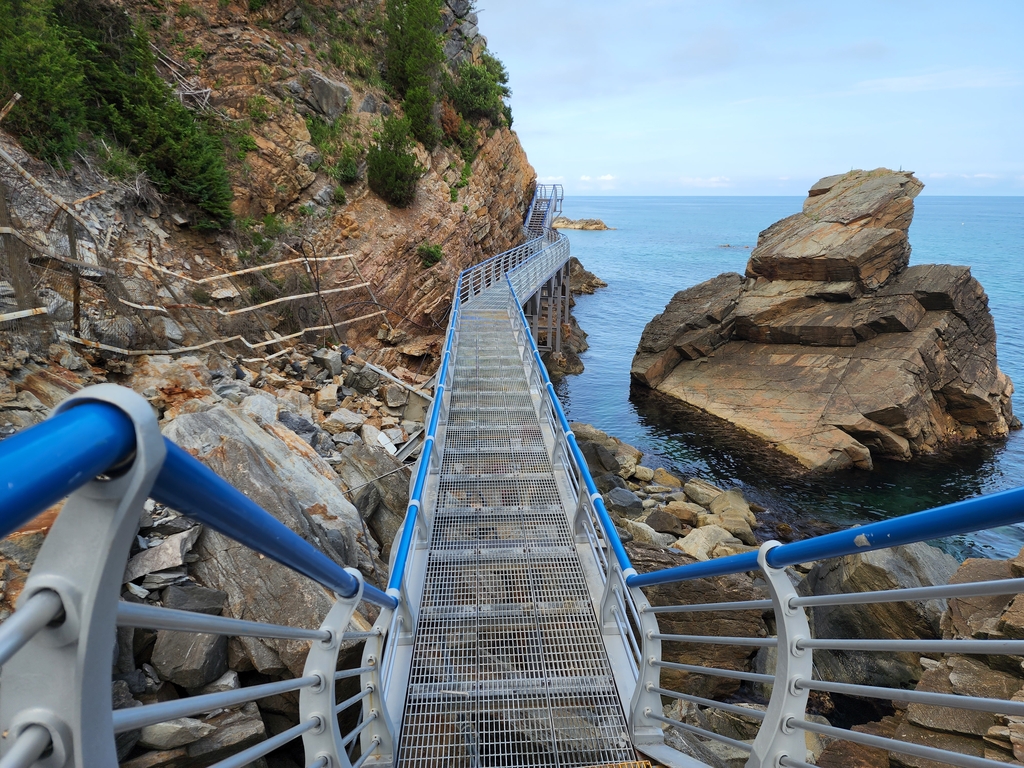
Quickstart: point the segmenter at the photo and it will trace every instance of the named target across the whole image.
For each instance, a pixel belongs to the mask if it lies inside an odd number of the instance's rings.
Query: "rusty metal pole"
[[[81,284],[80,271],[78,265],[71,265],[73,314],[72,323],[73,336],[81,338]],[[71,259],[77,261],[77,238],[74,219],[67,215],[66,220],[66,230],[68,239],[69,255]]]

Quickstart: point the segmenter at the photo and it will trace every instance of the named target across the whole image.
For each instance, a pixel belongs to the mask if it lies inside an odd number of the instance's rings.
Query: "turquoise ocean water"
[[[645,323],[662,310],[675,292],[729,270],[742,273],[759,231],[801,209],[802,197],[569,197],[563,213],[571,218],[597,217],[616,230],[602,232],[568,231],[573,255],[610,285],[593,295],[578,297],[575,315],[589,337],[590,349],[583,356],[586,372],[560,381],[557,389],[570,419],[589,422],[645,451],[647,464],[669,468],[684,476],[700,476],[723,486],[743,486],[745,493],[803,532],[815,531],[814,520],[828,527],[873,521],[920,510],[985,493],[1024,485],[1024,431],[1014,431],[1007,439],[973,444],[907,463],[878,461],[873,472],[853,470],[829,476],[798,477],[781,470],[730,434],[718,435],[662,401],[630,389],[629,366]],[[910,237],[913,249],[911,264],[944,263],[968,265],[987,291],[997,330],[999,365],[1016,383],[1015,414],[1024,416],[1024,224],[1024,197],[925,197],[918,197]],[[956,555],[1006,557],[1024,547],[1023,527],[976,534],[943,542]]]

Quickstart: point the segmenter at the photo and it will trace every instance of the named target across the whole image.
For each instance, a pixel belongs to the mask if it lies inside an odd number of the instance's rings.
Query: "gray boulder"
[[[310,107],[330,120],[332,120],[345,111],[348,103],[352,97],[351,89],[343,83],[331,79],[314,70],[305,70],[304,74],[308,79],[308,91],[305,100]]]
[[[360,514],[381,546],[385,558],[389,556],[391,545],[404,520],[409,497],[409,473],[394,471],[402,465],[385,450],[363,444],[353,444],[342,450],[342,462],[334,468],[348,488],[364,487],[357,491],[353,500]]]
[[[163,591],[162,600],[164,608],[190,611],[212,615],[220,615],[228,596],[226,592],[210,589],[193,584],[186,584],[178,586],[169,586]]]
[[[364,536],[358,512],[339,489],[335,471],[293,432],[276,423],[261,428],[243,414],[220,406],[205,412],[181,415],[164,428],[165,435],[182,447],[191,450],[203,462],[288,527],[341,565],[357,566],[371,574],[377,545]],[[201,585],[228,593],[224,614],[236,618],[305,627],[319,627],[334,601],[330,594],[312,581],[226,537],[207,528],[195,544],[199,560],[191,565],[191,573]],[[278,674],[286,670],[300,676],[308,647],[305,642],[249,638],[239,638],[255,668],[266,674]]]
[[[919,587],[947,584],[959,565],[954,558],[922,542],[908,545],[862,553],[825,561],[814,566],[798,589],[803,594],[824,595]],[[816,638],[934,639],[941,638],[940,619],[946,607],[945,599],[923,602],[900,602],[818,607],[811,610],[812,625]],[[864,653],[819,650],[815,652],[815,666],[822,680],[901,688],[913,686],[922,674],[919,653]]]
[[[604,500],[609,511],[613,513],[621,516],[633,518],[643,513],[644,509],[642,500],[632,492],[624,488],[612,488],[609,492],[604,495]]]
[[[341,353],[335,350],[329,350],[325,348],[321,348],[312,355],[313,362],[330,373],[331,376],[341,375],[343,366],[343,361]]]
[[[167,680],[188,689],[199,688],[217,679],[227,671],[227,637],[223,635],[214,635],[158,630],[151,662],[163,680]]]

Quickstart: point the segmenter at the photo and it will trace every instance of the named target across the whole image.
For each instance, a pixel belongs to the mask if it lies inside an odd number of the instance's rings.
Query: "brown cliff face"
[[[124,10],[149,33],[158,54],[158,70],[190,107],[199,107],[224,138],[236,218],[234,227],[210,234],[188,226],[197,214],[171,197],[132,195],[130,181],[103,177],[103,162],[75,163],[72,173],[60,173],[29,157],[2,133],[0,142],[45,186],[69,201],[79,200],[86,232],[79,232],[80,250],[101,242],[125,290],[112,298],[105,285],[83,296],[84,337],[134,351],[203,344],[240,335],[253,345],[308,327],[336,321],[340,332],[327,334],[381,363],[430,372],[459,271],[518,243],[536,175],[512,130],[476,120],[477,147],[468,169],[458,147],[413,148],[424,171],[413,203],[406,209],[393,208],[366,188],[365,152],[384,117],[400,109],[382,87],[378,73],[384,43],[381,4],[326,0],[304,3],[270,0],[254,11],[243,2],[196,0],[156,6],[143,0],[125,0]],[[479,61],[484,43],[468,3],[453,1],[443,12],[448,62]],[[313,280],[301,263],[273,264],[296,259],[300,251],[307,256],[354,255],[354,260],[323,263],[319,286],[326,289],[357,283],[366,287],[325,296],[332,317],[323,317],[317,298],[294,303],[289,296],[308,294]],[[11,195],[12,214],[31,238],[45,229],[57,209],[39,195]],[[229,343],[228,353],[256,357],[304,343],[323,343],[319,333],[251,349]],[[209,284],[195,282],[263,264],[267,270]],[[442,260],[428,268],[417,250],[422,245],[441,246]],[[103,335],[101,326],[113,310],[129,332]],[[11,190],[27,186],[7,165],[0,165],[0,177]],[[336,173],[344,150],[354,162],[356,179]],[[150,308],[127,313],[119,298]],[[273,300],[264,310],[248,311],[252,305]],[[383,311],[368,321],[352,322],[358,317]]]
[[[420,164],[430,168],[419,183],[415,202],[407,209],[393,208],[369,191],[362,193],[313,239],[322,253],[333,249],[356,254],[361,275],[374,286],[379,303],[393,311],[388,319],[411,332],[443,333],[454,287],[461,270],[520,243],[522,226],[535,175],[515,134],[507,128],[497,128],[484,142],[473,165],[468,187],[461,191],[458,202],[450,202],[450,185],[457,181],[455,153],[442,146],[428,157],[424,152]],[[434,266],[424,267],[416,248],[426,243],[440,245],[445,257]],[[407,317],[415,326],[401,321]]]
[[[876,457],[906,460],[954,441],[1005,435],[1016,422],[1011,407],[1012,382],[997,367],[994,325],[983,288],[964,266],[923,265],[907,268],[910,246],[906,235],[913,213],[913,199],[923,186],[910,173],[878,170],[825,178],[812,188],[803,212],[783,220],[762,232],[747,267],[747,277],[728,273],[681,292],[646,326],[632,364],[632,379],[736,425],[812,469],[871,468]]]

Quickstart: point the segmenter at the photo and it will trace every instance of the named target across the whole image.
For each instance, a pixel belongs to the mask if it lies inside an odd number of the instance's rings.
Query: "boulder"
[[[653,469],[639,465],[634,468],[633,478],[642,483],[651,482],[653,479],[654,473]]]
[[[797,589],[803,594],[823,595],[907,588],[946,584],[957,570],[957,563],[954,558],[923,542],[890,548],[855,554],[822,562],[814,566]],[[945,608],[944,599],[916,603],[900,602],[816,607],[811,612],[815,636],[821,638],[935,639],[941,636],[940,619]],[[815,651],[815,665],[822,679],[830,681],[906,688],[920,678],[922,671],[919,653],[893,653],[885,654],[836,651]]]
[[[615,487],[604,495],[604,501],[609,512],[625,517],[632,518],[637,516],[642,513],[644,509],[642,500],[632,492],[624,488]]]
[[[704,508],[696,504],[679,501],[671,501],[662,508],[665,512],[674,516],[680,520],[682,524],[692,527],[697,527],[699,515],[704,513]]]
[[[642,452],[618,439],[588,424],[576,422],[569,424],[578,442],[584,441],[597,443],[610,452],[619,463],[619,468],[616,473],[623,479],[631,477],[638,463],[642,457]]]
[[[675,535],[657,532],[646,523],[626,518],[622,518],[622,525],[630,534],[634,543],[660,547],[666,547],[672,544],[677,540]]]
[[[144,747],[157,750],[169,750],[189,744],[212,734],[216,728],[199,720],[188,717],[183,717],[144,727],[141,731],[139,744]]]
[[[185,563],[185,558],[202,531],[202,526],[194,526],[183,532],[169,536],[157,546],[144,550],[130,559],[123,576],[123,582],[129,582],[150,573],[178,567]]]
[[[709,508],[713,500],[719,495],[724,492],[715,486],[702,480],[694,478],[688,481],[684,486],[684,491],[687,497],[695,503],[705,508]]]
[[[761,233],[747,268],[747,275],[771,280],[856,281],[868,288],[877,288],[906,267],[911,252],[907,234],[913,215],[913,200],[924,187],[910,172],[892,172],[884,168],[869,172],[857,171],[822,179],[810,189],[802,212],[776,223]]]
[[[747,573],[667,584],[643,589],[653,606],[741,601],[762,599],[767,596]],[[768,633],[760,611],[721,611],[709,613],[684,613],[658,614],[660,631],[667,634],[710,635],[746,637],[766,637]],[[663,658],[668,661],[739,671],[750,671],[752,658],[757,649],[752,647],[705,644],[663,643]],[[738,690],[741,681],[693,674],[664,668],[661,673],[662,687],[708,698],[722,699]],[[639,574],[695,562],[694,558],[672,550],[657,549],[630,542],[625,546],[634,566]]]
[[[186,584],[178,586],[169,586],[162,592],[162,603],[165,608],[190,611],[212,615],[220,615],[228,597],[227,593],[219,590],[210,589],[194,584]]]
[[[663,468],[658,468],[654,470],[652,479],[655,484],[665,487],[666,491],[675,488],[683,487],[683,481]]]
[[[598,475],[608,473],[617,473],[620,469],[620,465],[614,454],[602,445],[596,442],[584,440],[577,443],[592,475]]]
[[[352,500],[380,546],[385,560],[390,554],[391,546],[404,521],[409,499],[409,472],[394,471],[403,465],[383,449],[362,444],[347,446],[342,452],[342,461],[334,468],[348,488],[358,488]]]
[[[338,407],[338,386],[333,384],[325,384],[321,389],[316,392],[315,399],[315,405],[317,409],[326,412],[332,411]]]
[[[675,536],[680,536],[688,532],[686,527],[683,522],[679,518],[663,509],[655,509],[644,518],[643,522],[654,530],[660,533],[671,534]]]
[[[1011,409],[1012,382],[998,369],[994,328],[985,293],[966,267],[943,265],[907,266],[910,250],[907,233],[920,183],[909,173],[880,170],[831,177],[814,186],[802,211],[764,230],[747,266],[746,279],[730,272],[676,294],[663,312],[650,321],[642,334],[630,372],[634,380],[737,427],[735,438],[755,438],[809,470],[871,469],[878,458],[902,460],[934,452],[946,443],[1004,435],[1019,424]]]
[[[352,90],[345,84],[326,77],[316,70],[309,69],[304,71],[303,75],[307,85],[306,102],[311,108],[329,120],[333,120],[345,111],[348,104],[352,97]]]
[[[222,676],[227,670],[227,637],[223,635],[214,635],[164,630],[158,630],[151,662],[163,680],[167,680],[188,689],[200,688]]]
[[[675,542],[672,547],[698,560],[704,560],[736,553],[751,549],[728,531],[717,525],[709,524],[693,530],[684,537]]]
[[[239,710],[225,712],[209,718],[206,722],[215,728],[213,733],[186,746],[190,765],[198,765],[207,766],[215,763],[263,741],[267,738],[267,732],[256,703],[250,701]]]
[[[606,494],[616,488],[627,489],[626,483],[619,475],[611,473],[602,474],[594,476],[594,482],[599,491]]]
[[[343,369],[344,361],[341,353],[335,350],[330,350],[322,348],[313,353],[312,360],[315,364],[324,369],[332,376],[336,376],[341,374]]]
[[[344,432],[359,430],[366,421],[366,417],[361,414],[352,411],[346,408],[339,408],[330,414],[321,424],[322,428],[330,434],[335,435]]]
[[[341,565],[356,566],[371,574],[377,544],[364,536],[358,512],[339,489],[336,472],[293,432],[276,423],[260,427],[242,414],[220,406],[206,412],[182,415],[162,428],[166,436],[190,452],[260,506]],[[301,575],[216,532],[206,529],[195,544],[199,560],[191,565],[192,574],[201,585],[228,593],[224,616],[303,627],[319,627],[334,601],[327,591]],[[251,638],[239,638],[256,670],[273,675],[288,670],[300,676],[308,647],[305,642]]]

